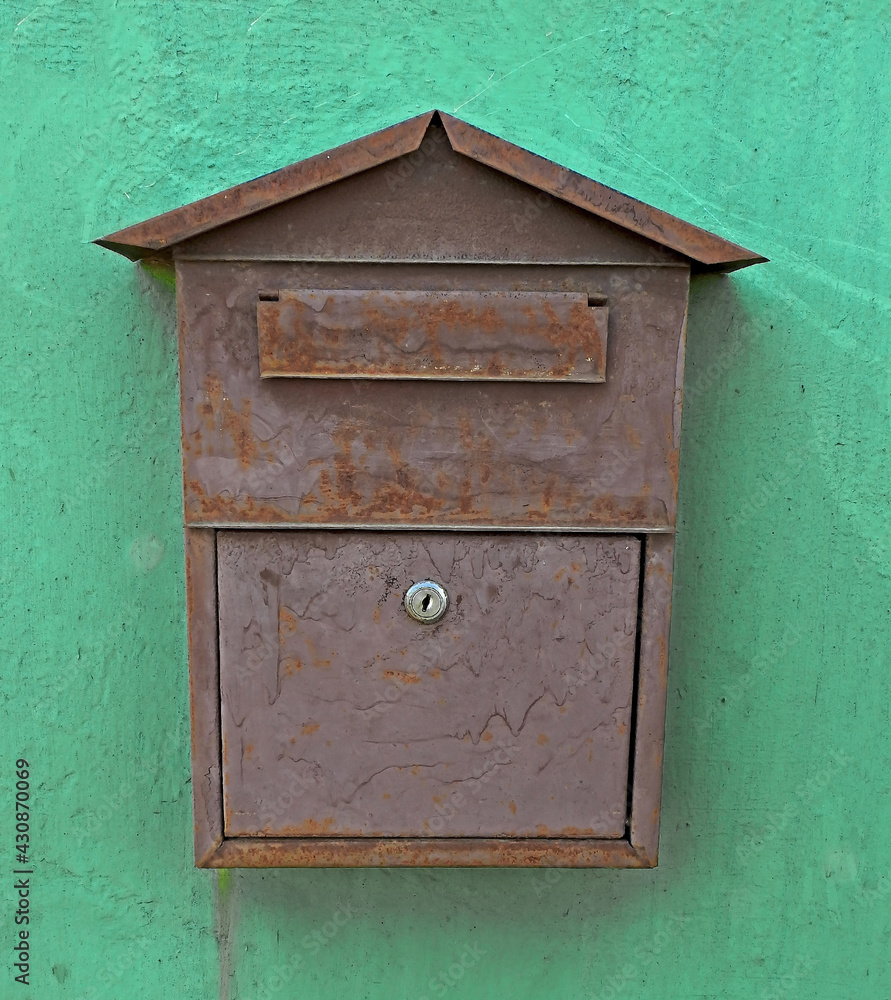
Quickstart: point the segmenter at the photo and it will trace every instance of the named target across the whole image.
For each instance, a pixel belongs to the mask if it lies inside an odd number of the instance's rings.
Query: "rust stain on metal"
[[[589,305],[585,294],[565,292],[455,291],[296,290],[279,292],[278,301],[259,300],[257,306],[261,377],[339,377],[541,381],[558,380],[599,383],[605,380],[607,308]]]
[[[204,420],[206,430],[211,433],[222,431],[230,438],[236,456],[242,468],[249,468],[257,458],[260,450],[252,431],[252,401],[250,397],[242,398],[241,409],[237,409],[230,398],[225,395],[222,380],[218,373],[209,373],[205,379],[205,399],[197,408]],[[201,441],[200,431],[196,431],[198,441]],[[203,450],[195,454],[203,454]]]
[[[233,497],[220,495],[211,497],[206,494],[200,480],[189,480],[186,484],[185,511],[186,522],[203,522],[207,521],[273,523],[290,520],[287,511],[270,503],[258,502],[251,498],[237,499]]]
[[[594,839],[524,839],[498,841],[475,839],[458,842],[434,838],[393,840],[362,838],[233,838],[223,841],[218,850],[204,860],[205,867],[452,867],[613,867],[646,868],[654,866],[655,860],[623,839],[612,840]]]
[[[382,677],[387,680],[394,680],[403,684],[418,684],[421,679],[418,674],[394,670],[383,670]]]
[[[358,427],[343,421],[332,433],[331,438],[337,450],[334,457],[334,465],[336,473],[336,493],[331,490],[330,483],[326,483],[328,471],[322,473],[324,480],[320,478],[323,492],[329,496],[336,495],[340,501],[348,509],[354,509],[362,505],[362,496],[355,488],[356,469],[352,453],[352,442],[362,430]]]
[[[676,490],[678,486],[679,476],[679,462],[680,454],[678,448],[669,448],[666,453],[666,457],[670,478]]]
[[[279,834],[284,837],[318,837],[330,835],[334,824],[334,817],[325,817],[320,820],[307,820],[302,823],[284,827]]]
[[[288,632],[292,632],[296,631],[298,627],[298,623],[296,615],[282,604],[279,610],[279,625],[280,629]]]
[[[201,430],[196,430],[189,434],[184,434],[182,438],[182,444],[184,452],[189,452],[196,457],[201,457],[203,454],[203,436]]]
[[[252,402],[250,398],[243,398],[242,403],[242,410],[236,410],[231,400],[227,399],[223,401],[222,427],[231,437],[239,462],[244,469],[250,467],[257,456],[259,450],[251,430],[251,410]]]
[[[636,451],[640,447],[643,442],[642,436],[638,429],[632,425],[628,424],[625,429],[625,434],[626,440],[629,446]]]

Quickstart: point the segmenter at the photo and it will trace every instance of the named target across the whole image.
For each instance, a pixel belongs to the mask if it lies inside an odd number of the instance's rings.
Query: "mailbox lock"
[[[409,615],[420,622],[428,624],[439,621],[445,613],[448,607],[448,595],[442,586],[432,581],[427,580],[413,584],[406,593],[404,599],[404,606]]]

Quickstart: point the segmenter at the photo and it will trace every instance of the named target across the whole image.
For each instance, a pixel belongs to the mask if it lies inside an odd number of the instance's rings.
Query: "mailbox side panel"
[[[651,867],[657,863],[660,822],[671,604],[673,572],[674,535],[654,535],[646,536],[644,553],[639,646],[636,693],[634,745],[631,776],[630,842]]]
[[[218,618],[216,576],[216,532],[210,529],[185,528],[185,541],[192,754],[192,785],[195,859],[199,866],[208,864],[223,841],[222,776],[219,691]]]

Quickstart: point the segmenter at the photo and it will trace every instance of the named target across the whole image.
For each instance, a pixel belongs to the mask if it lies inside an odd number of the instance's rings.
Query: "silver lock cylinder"
[[[408,614],[417,621],[427,624],[435,623],[442,618],[448,607],[448,596],[444,588],[438,583],[428,580],[413,584],[406,593],[404,599],[404,605]]]

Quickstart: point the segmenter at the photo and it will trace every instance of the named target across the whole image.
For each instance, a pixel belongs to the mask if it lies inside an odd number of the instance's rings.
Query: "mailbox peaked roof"
[[[454,151],[689,258],[697,271],[730,271],[768,260],[760,255],[495,136],[443,112],[434,110],[176,209],[93,242],[135,260],[167,255],[173,247],[187,240],[416,151],[431,124],[441,123]]]

